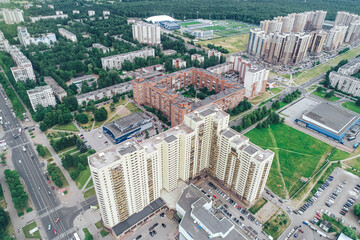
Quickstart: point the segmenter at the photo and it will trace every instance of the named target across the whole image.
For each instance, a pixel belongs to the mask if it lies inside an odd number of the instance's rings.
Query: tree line
[[[15,170],[6,169],[4,172],[5,178],[7,183],[8,183],[15,209],[20,210],[24,209],[27,205],[28,201],[28,196],[24,189],[17,171]]]

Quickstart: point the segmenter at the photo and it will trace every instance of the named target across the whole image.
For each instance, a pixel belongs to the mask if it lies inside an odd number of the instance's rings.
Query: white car
[[[51,229],[51,224],[49,224],[48,227],[48,231],[52,230]]]
[[[19,161],[20,165],[22,163],[20,159]]]

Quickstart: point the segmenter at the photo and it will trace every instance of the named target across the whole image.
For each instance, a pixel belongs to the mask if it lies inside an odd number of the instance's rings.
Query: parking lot
[[[245,209],[242,205],[238,203],[232,198],[228,195],[226,191],[210,180],[207,178],[197,186],[209,197],[213,200],[214,207],[218,209],[217,215],[220,219],[224,217],[228,218],[234,225],[243,235],[247,235],[254,239],[258,238],[261,239],[268,239],[262,232],[262,224],[256,220],[254,216]],[[210,182],[216,185],[209,185],[209,181]]]
[[[165,211],[163,211],[156,215],[149,221],[138,229],[135,229],[134,233],[124,239],[128,240],[132,240],[137,238],[143,240],[162,239],[174,239],[178,232],[178,224],[175,220],[170,220],[167,216],[161,217],[161,213],[165,213]],[[149,229],[155,225],[156,223],[158,224],[152,231],[156,230],[156,235],[151,236],[150,233]],[[161,225],[165,223],[165,228]],[[141,234],[141,238],[138,238],[140,236]]]

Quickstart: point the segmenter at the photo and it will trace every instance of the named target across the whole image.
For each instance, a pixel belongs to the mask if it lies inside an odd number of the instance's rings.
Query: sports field
[[[221,46],[227,49],[227,51],[228,49],[230,54],[245,50],[248,42],[249,34],[243,34],[245,35],[240,35],[236,36],[219,38],[205,41],[199,41],[198,43],[202,45],[202,46],[206,46],[209,43],[213,44],[217,46]]]
[[[331,152],[333,147],[315,138],[284,124],[279,124],[277,125],[272,125],[268,128],[259,129],[255,128],[247,133],[245,135],[255,144],[265,149],[269,149],[275,152],[275,155],[267,182],[267,186],[276,194],[284,198],[289,198],[304,184],[299,181],[301,177],[309,178],[321,167],[325,160],[327,153]]]
[[[211,26],[207,27],[204,27],[199,29],[206,30],[212,30],[216,31],[217,30],[224,30],[227,28],[223,26]]]
[[[187,22],[181,23],[179,24],[183,27],[191,26],[189,25],[201,24],[201,22],[195,21],[191,22]]]

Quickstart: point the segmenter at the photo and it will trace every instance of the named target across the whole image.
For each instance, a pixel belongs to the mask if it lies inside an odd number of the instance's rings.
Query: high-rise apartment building
[[[77,38],[75,34],[63,28],[59,28],[58,30],[60,35],[67,39],[72,41],[73,42],[77,42]]]
[[[25,55],[14,45],[13,45],[9,47],[9,52],[12,58],[16,64],[18,66],[10,68],[15,81],[26,81],[27,79],[34,80],[35,80],[35,76],[31,62],[27,59]]]
[[[26,47],[27,46],[31,44],[39,45],[37,44],[42,43],[49,45],[50,45],[56,42],[57,41],[56,36],[54,33],[51,33],[43,34],[39,37],[35,38],[30,36],[30,35],[28,32],[26,27],[18,26],[17,30],[18,34],[18,37],[21,45]]]
[[[350,23],[350,25],[347,31],[346,36],[344,41],[347,43],[351,43],[355,41],[360,39],[360,20],[357,20],[357,21]]]
[[[17,24],[21,22],[24,22],[23,13],[23,11],[19,9],[2,9],[1,13],[3,16],[3,17],[5,24]]]
[[[121,69],[122,65],[122,64],[125,60],[133,62],[136,57],[141,58],[145,58],[145,59],[150,56],[155,56],[155,52],[153,48],[144,48],[144,49],[136,51],[120,54],[101,58],[102,66],[105,69],[110,69],[114,68],[117,69]]]
[[[56,102],[52,88],[48,85],[44,85],[46,86],[35,87],[34,89],[28,90],[27,91],[28,96],[32,107],[35,112],[38,105],[42,105],[44,107],[51,106],[55,106],[56,104]]]
[[[337,25],[330,29],[330,30],[326,41],[324,46],[326,50],[331,51],[337,50],[341,45],[344,41],[348,27],[349,26]]]
[[[4,51],[7,52],[9,51],[9,47],[10,47],[8,40],[5,37],[2,31],[0,31],[0,51]]]
[[[136,22],[136,23],[132,25],[132,29],[133,39],[138,41],[141,43],[151,45],[157,45],[161,43],[160,31],[160,27],[159,25],[151,24],[143,22]]]
[[[205,170],[214,177],[218,179],[229,188],[246,203],[252,203],[262,195],[269,172],[274,154],[271,150],[264,150],[253,144],[247,138],[228,127],[229,121],[229,115],[213,104],[186,115],[182,124],[140,143],[132,139],[97,153],[89,157],[89,164],[103,220],[105,226],[110,228],[123,221],[132,215],[140,211],[160,196],[160,189],[170,192],[177,188],[179,180],[186,182],[190,179],[196,177],[200,172]]]
[[[351,26],[349,25],[353,22],[357,22],[355,21],[360,20],[360,16],[356,14],[351,13],[343,11],[338,11],[337,14],[335,21],[334,26]]]
[[[327,37],[327,33],[326,32],[322,30],[317,30],[319,31],[314,31],[309,34],[311,34],[311,38],[309,46],[308,51],[309,52],[316,55],[316,54],[320,54],[322,51]]]

